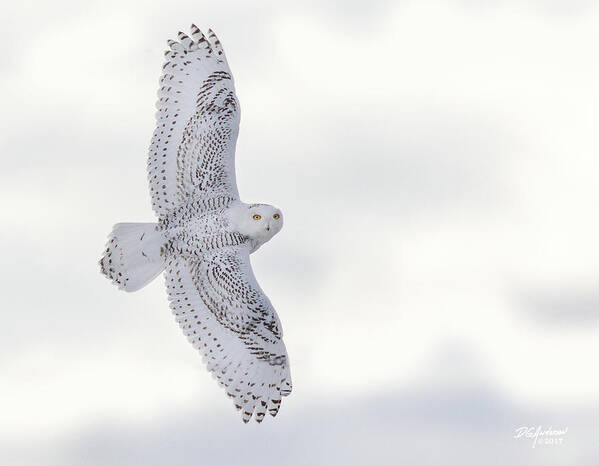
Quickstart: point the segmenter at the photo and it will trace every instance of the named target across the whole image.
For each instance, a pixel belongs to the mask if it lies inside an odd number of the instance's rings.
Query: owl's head
[[[269,240],[283,228],[283,216],[281,210],[273,206],[265,204],[243,204],[234,210],[232,218],[232,223],[234,230],[242,234],[249,237],[255,244],[253,251]]]

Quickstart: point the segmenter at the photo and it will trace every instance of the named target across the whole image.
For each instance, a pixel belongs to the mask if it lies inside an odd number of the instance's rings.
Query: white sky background
[[[440,464],[597,464],[599,386],[596,359],[599,350],[598,141],[599,101],[599,10],[591,1],[425,1],[397,2],[259,2],[18,2],[0,14],[0,80],[3,90],[0,142],[3,166],[0,176],[3,304],[0,319],[0,453],[11,465],[154,464]],[[192,23],[213,28],[223,41],[243,111],[236,163],[243,200],[273,203],[285,212],[285,229],[252,258],[256,275],[280,314],[292,365],[295,392],[283,402],[279,417],[245,427],[171,318],[161,278],[136,294],[121,293],[100,275],[97,260],[113,222],[152,220],[145,170],[146,152],[153,129],[154,103],[165,41]],[[529,441],[512,439],[517,426],[569,427],[564,445],[531,448]]]

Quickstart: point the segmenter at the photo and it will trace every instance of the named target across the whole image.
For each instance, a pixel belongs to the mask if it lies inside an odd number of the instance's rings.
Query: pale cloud
[[[291,403],[275,420],[267,419],[262,425],[229,423],[216,409],[202,409],[199,402],[173,408],[170,413],[142,418],[127,422],[110,420],[98,415],[84,428],[32,443],[14,443],[7,448],[0,444],[4,454],[15,465],[34,463],[41,460],[47,465],[112,465],[129,464],[158,465],[166,463],[189,465],[201,462],[215,466],[228,464],[297,465],[417,464],[422,466],[442,464],[479,466],[500,457],[502,464],[530,466],[552,463],[569,466],[592,465],[599,459],[593,443],[593,430],[597,428],[597,409],[585,410],[576,404],[542,409],[522,405],[506,397],[477,377],[480,367],[468,348],[448,344],[438,359],[431,361],[438,375],[406,388],[389,385],[386,390],[374,390],[370,394],[332,399],[307,398],[301,391],[297,393],[300,402]],[[538,445],[532,449],[532,439],[514,439],[517,428],[538,425],[566,429],[562,445]]]

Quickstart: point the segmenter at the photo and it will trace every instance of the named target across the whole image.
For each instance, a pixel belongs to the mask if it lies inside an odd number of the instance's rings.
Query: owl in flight
[[[210,29],[206,36],[193,24],[190,37],[179,31],[178,41],[169,41],[159,85],[155,129],[149,150],[147,169],[153,210],[158,218],[158,223],[119,223],[114,226],[100,262],[102,273],[121,289],[129,292],[141,289],[164,271],[170,308],[189,342],[201,353],[208,369],[242,413],[243,422],[248,422],[252,416],[261,423],[267,411],[274,417],[279,411],[282,396],[290,395],[292,387],[288,357],[283,341],[281,324],[271,303],[258,284],[252,270],[249,256],[280,231],[283,225],[283,216],[280,210],[268,204],[246,204],[240,200],[235,177],[235,149],[240,118],[239,104],[235,94],[233,78],[219,40]]]

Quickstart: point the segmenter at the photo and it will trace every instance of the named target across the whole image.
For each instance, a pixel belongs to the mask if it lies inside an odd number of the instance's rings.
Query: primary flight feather
[[[196,26],[191,25],[191,37],[179,31],[177,42],[170,40],[159,86],[155,129],[148,155],[148,175],[153,209],[158,218],[158,223],[119,223],[114,226],[100,262],[102,273],[124,291],[137,291],[164,271],[170,307],[186,337],[201,354],[208,369],[242,413],[243,422],[248,422],[252,416],[261,423],[267,411],[274,417],[278,412],[282,397],[290,394],[292,388],[288,357],[282,338],[282,328],[274,308],[258,284],[252,270],[249,256],[282,229],[284,217],[279,209],[265,204],[245,204],[239,198],[235,175],[235,148],[239,125],[240,112],[232,75],[219,40],[210,29],[206,37]]]

